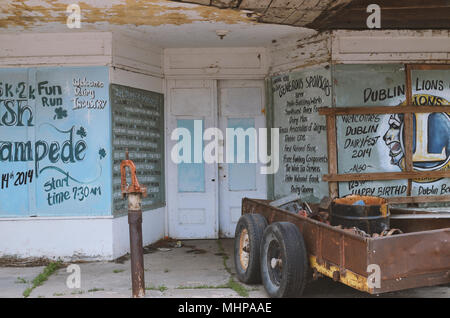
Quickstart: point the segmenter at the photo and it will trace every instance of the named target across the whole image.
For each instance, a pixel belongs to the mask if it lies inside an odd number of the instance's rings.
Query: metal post
[[[128,194],[128,219],[130,235],[131,272],[132,280],[132,291],[133,297],[145,297],[145,291],[144,268],[143,252],[142,225],[141,195],[141,194]]]
[[[142,213],[141,204],[142,196],[146,196],[147,191],[145,187],[140,186],[136,176],[136,168],[133,162],[128,159],[128,149],[126,152],[126,160],[122,161],[120,169],[121,169],[121,181],[122,197],[128,196],[128,218],[130,237],[131,272],[132,280],[132,295],[134,298],[145,297],[145,292],[144,265],[143,254],[142,225]],[[129,187],[126,182],[126,167],[130,168],[132,184]]]

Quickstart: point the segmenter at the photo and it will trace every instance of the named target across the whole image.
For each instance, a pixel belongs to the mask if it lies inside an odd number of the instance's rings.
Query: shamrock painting
[[[67,110],[65,110],[61,107],[57,107],[55,110],[55,115],[53,119],[62,119],[66,117],[67,117]]]
[[[77,131],[76,134],[80,136],[81,138],[85,138],[87,135],[87,133],[84,127],[81,126]]]
[[[103,148],[102,147],[99,151],[100,160],[104,158],[105,156],[106,158],[106,150]]]

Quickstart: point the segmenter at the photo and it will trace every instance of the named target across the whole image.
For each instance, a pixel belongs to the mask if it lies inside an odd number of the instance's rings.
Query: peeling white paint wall
[[[142,229],[143,233],[143,242],[144,246],[155,242],[163,238],[165,234],[165,217],[166,207],[144,212],[143,217]],[[129,227],[127,215],[122,217],[113,219],[112,225],[113,239],[113,248],[112,259],[115,259],[129,252],[130,248],[129,241]]]
[[[263,79],[267,74],[269,66],[269,59],[267,50],[263,47],[242,47],[238,48],[196,48],[164,49],[164,74],[166,78],[174,78],[229,79],[237,79],[241,78],[252,79]]]
[[[358,31],[338,30],[332,32],[332,57],[333,63],[341,63],[345,64],[352,63],[397,63],[401,62],[414,63],[450,63],[450,30],[378,30]]]
[[[109,32],[78,32],[76,33],[28,33],[6,34],[0,34],[0,67],[22,67],[45,66],[57,66],[61,65],[70,66],[93,65],[107,65],[112,63],[112,34]]]
[[[301,35],[293,37],[289,37],[280,39],[275,42],[269,47],[271,60],[270,75],[277,75],[281,73],[318,65],[328,64],[331,63],[331,32],[318,33],[316,32],[311,32],[312,34],[307,36]]]
[[[271,61],[270,66],[270,75],[274,75],[313,66],[331,64],[386,63],[438,63],[450,64],[450,30],[375,30],[359,31],[337,30],[328,32],[317,33],[307,36],[303,35],[286,37],[278,40],[268,47]]]
[[[64,260],[71,261],[79,259],[88,260],[108,260],[113,258],[113,236],[112,217],[94,217],[92,218],[34,218],[0,219],[0,257],[5,256],[12,256],[20,258],[35,257],[43,257],[53,259],[60,258]]]
[[[55,259],[59,258],[66,261],[87,260],[91,261],[115,259],[129,252],[129,228],[127,215],[118,218],[108,217],[100,217],[34,218],[22,218],[0,219],[0,257],[9,256],[21,258],[40,257]],[[148,245],[164,237],[165,207],[143,213],[143,244]]]

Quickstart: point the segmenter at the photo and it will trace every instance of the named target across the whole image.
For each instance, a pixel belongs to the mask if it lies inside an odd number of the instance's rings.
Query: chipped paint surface
[[[91,25],[106,23],[114,25],[157,26],[169,24],[174,25],[180,25],[198,22],[218,22],[228,24],[235,24],[239,23],[252,24],[256,21],[249,17],[245,13],[230,9],[220,9],[212,7],[158,0],[91,0],[78,2],[81,9],[83,23],[93,24]],[[7,0],[2,0],[3,4],[0,9],[0,28],[20,28],[25,30],[51,23],[66,24],[67,15],[66,8],[75,1],[71,0],[31,0],[27,1]]]
[[[181,0],[182,2],[195,3],[222,8],[231,8],[243,10],[249,10],[257,13],[257,19],[259,22],[279,24],[299,26],[305,26],[312,22],[318,17],[323,14],[349,4],[353,0],[244,0],[240,1],[232,0]],[[179,0],[171,0],[179,2]]]
[[[68,0],[0,0],[0,33],[32,32],[37,33],[59,33],[100,31],[115,32],[149,43],[153,46],[162,48],[185,47],[218,47],[267,46],[275,39],[304,32],[307,29],[283,25],[274,25],[255,22],[255,16],[246,12],[233,9],[221,9],[214,7],[164,0],[83,0],[78,2],[81,10],[81,29],[69,29],[66,24],[68,15],[66,11],[67,6],[78,1]],[[216,34],[216,30],[228,30],[229,34],[221,41]]]
[[[331,32],[325,32],[319,33],[315,31],[310,31],[310,33],[305,36],[299,36],[297,35],[281,39],[276,42],[271,44],[269,47],[272,59],[270,75],[279,75],[286,72],[307,68],[312,66],[325,65],[331,63]]]
[[[373,291],[368,285],[367,278],[363,276],[353,272],[347,269],[343,275],[338,275],[337,281],[339,281],[344,284],[360,291],[372,293]],[[311,267],[317,270],[321,274],[333,279],[333,273],[340,273],[340,268],[334,265],[328,264],[328,266],[318,264],[316,256],[311,255],[309,259]]]

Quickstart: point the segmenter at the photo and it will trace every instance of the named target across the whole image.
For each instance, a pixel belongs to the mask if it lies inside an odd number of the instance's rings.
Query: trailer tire
[[[303,237],[299,230],[293,223],[287,222],[275,222],[266,228],[261,246],[261,274],[263,283],[266,291],[270,297],[278,298],[289,297],[298,297],[302,294],[307,281],[308,269],[308,264],[307,253]]]
[[[267,221],[261,214],[243,214],[240,218],[236,227],[234,246],[234,257],[236,273],[239,280],[244,283],[251,284],[261,283],[260,264],[260,247],[265,228],[267,227]]]

